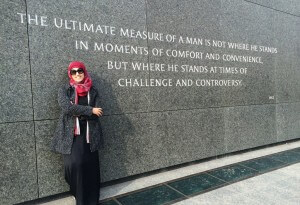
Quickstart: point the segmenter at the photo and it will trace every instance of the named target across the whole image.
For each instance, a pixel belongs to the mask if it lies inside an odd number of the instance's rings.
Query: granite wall
[[[171,0],[138,0],[124,1],[112,0],[92,1],[58,0],[2,0],[0,4],[1,11],[0,38],[1,59],[0,92],[0,156],[1,160],[0,189],[0,204],[9,204],[23,202],[67,191],[68,187],[64,181],[61,155],[50,152],[49,147],[60,111],[56,99],[58,86],[67,81],[66,69],[70,61],[79,60],[84,61],[100,93],[104,115],[101,119],[104,132],[104,147],[99,151],[100,157],[102,182],[108,181],[209,157],[288,140],[300,138],[300,3],[296,0],[273,0],[268,2],[257,0],[189,0],[185,1]]]

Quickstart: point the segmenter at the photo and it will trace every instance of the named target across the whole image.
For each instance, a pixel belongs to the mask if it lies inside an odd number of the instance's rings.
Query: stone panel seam
[[[277,70],[277,66],[275,66],[277,63],[277,59],[279,58],[275,58],[274,63],[273,61],[274,69],[274,80],[275,96],[275,104],[276,102],[275,109],[275,125],[276,133],[275,131],[276,137],[276,141],[279,142],[278,128],[278,124],[277,120],[278,120],[277,116],[278,106],[276,105],[280,104],[278,98],[279,94],[279,90],[276,88],[278,88],[277,84],[278,86]],[[275,17],[273,17],[273,22],[272,29],[275,30]],[[272,37],[274,41],[274,43],[276,42],[276,38],[274,33]]]
[[[276,66],[274,70],[275,74],[275,88],[276,100],[275,98],[277,105],[276,103],[275,110],[275,118],[276,134],[276,138],[277,142],[280,142],[279,138],[279,134],[278,119],[278,105],[289,104],[289,105],[294,103],[277,103],[278,89],[277,90],[278,86],[277,87],[278,83],[277,72],[277,70]],[[275,63],[277,63],[277,57],[275,60]]]
[[[223,111],[224,127],[224,140],[225,152],[228,153],[228,141],[227,136],[228,136],[227,132],[228,128],[227,130],[228,122],[227,124],[228,118],[227,120],[228,112],[228,108],[225,108]]]
[[[7,124],[11,124],[20,123],[24,123],[33,122],[33,120],[30,120],[26,121],[18,121],[8,122],[4,122],[0,123],[0,125]]]
[[[136,112],[120,113],[116,114],[104,115],[102,117],[116,116],[120,115],[135,114],[139,114],[156,113],[171,112],[178,111],[182,111],[186,110],[187,111],[196,110],[215,109],[228,108],[245,107],[254,106],[273,105],[277,106],[275,105],[291,104],[295,104],[300,103],[300,101],[295,101],[297,102],[282,102],[278,103],[260,104],[241,105],[234,106],[230,106],[214,107],[199,108],[183,109],[170,110],[154,111]],[[29,122],[36,121],[34,122],[49,121],[54,121],[59,119],[57,118],[53,119],[39,119],[24,121],[3,122],[0,123],[0,125],[5,124],[10,124],[24,122]]]
[[[35,152],[36,171],[36,175],[37,193],[37,197],[40,198],[39,188],[38,173],[37,150],[36,142],[37,144],[36,136],[36,132],[35,134],[36,128],[35,130],[34,110],[33,93],[32,79],[31,64],[30,48],[29,35],[29,25],[27,19],[28,11],[27,0],[24,0],[25,4],[26,12],[26,19],[27,29],[28,47],[28,58],[29,64],[30,78],[31,84],[32,102],[33,120],[33,132],[35,143],[34,142]]]
[[[297,14],[294,14],[284,11],[273,8],[263,5],[262,5],[258,3],[253,2],[246,0],[243,1],[254,4],[267,8],[280,12],[290,15],[294,16],[299,18],[300,16],[296,15]]]
[[[276,134],[276,141],[279,142],[278,127],[278,122],[277,124],[278,121],[278,117],[277,116],[278,110],[276,105],[275,108],[275,120]]]
[[[146,27],[146,31],[148,34],[148,14],[147,16],[148,9],[147,4],[148,4],[147,0],[143,1],[145,2],[145,13]],[[151,99],[151,88],[149,85],[148,90],[148,108],[150,107]],[[149,43],[148,38],[146,39],[147,43],[148,52],[150,51],[149,47]],[[150,63],[150,55],[147,55],[147,59],[149,65]],[[148,71],[148,79],[150,83],[150,71]]]

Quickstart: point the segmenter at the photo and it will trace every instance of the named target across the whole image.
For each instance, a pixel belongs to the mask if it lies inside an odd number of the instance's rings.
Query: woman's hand
[[[103,113],[102,108],[93,108],[92,111],[92,113],[98,116],[99,117],[100,115],[101,117]]]

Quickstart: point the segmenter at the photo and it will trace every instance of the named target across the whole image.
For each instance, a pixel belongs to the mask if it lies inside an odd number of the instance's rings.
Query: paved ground
[[[300,205],[300,163],[297,163],[244,180],[204,193],[190,197],[186,199],[173,204],[180,205],[245,205],[249,204],[254,205]],[[280,152],[289,150],[300,147],[300,141],[296,142],[290,143],[238,154],[224,157],[200,163],[196,163],[188,166],[168,171],[166,171],[130,181],[125,182],[107,187],[101,189],[101,200],[117,198],[120,195],[125,194],[151,186],[180,178],[224,166]],[[68,197],[46,203],[42,205],[75,205],[75,199],[72,197]],[[103,204],[112,204],[121,205],[115,199]]]
[[[293,165],[270,172],[245,180],[196,196],[192,197],[189,199],[181,201],[174,205],[241,205],[300,205],[300,163],[298,163]]]

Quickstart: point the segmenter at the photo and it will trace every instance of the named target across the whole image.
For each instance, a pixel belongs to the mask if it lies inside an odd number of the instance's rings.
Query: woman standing
[[[71,193],[75,197],[77,205],[94,205],[98,204],[100,189],[100,175],[99,158],[97,150],[100,148],[100,143],[102,135],[101,126],[98,118],[103,114],[102,109],[99,105],[99,98],[97,89],[92,85],[92,81],[83,62],[75,61],[70,63],[68,70],[69,82],[58,90],[58,102],[61,109],[61,113],[52,143],[52,150],[59,153],[63,154],[63,158],[65,171],[65,181],[69,184]]]

